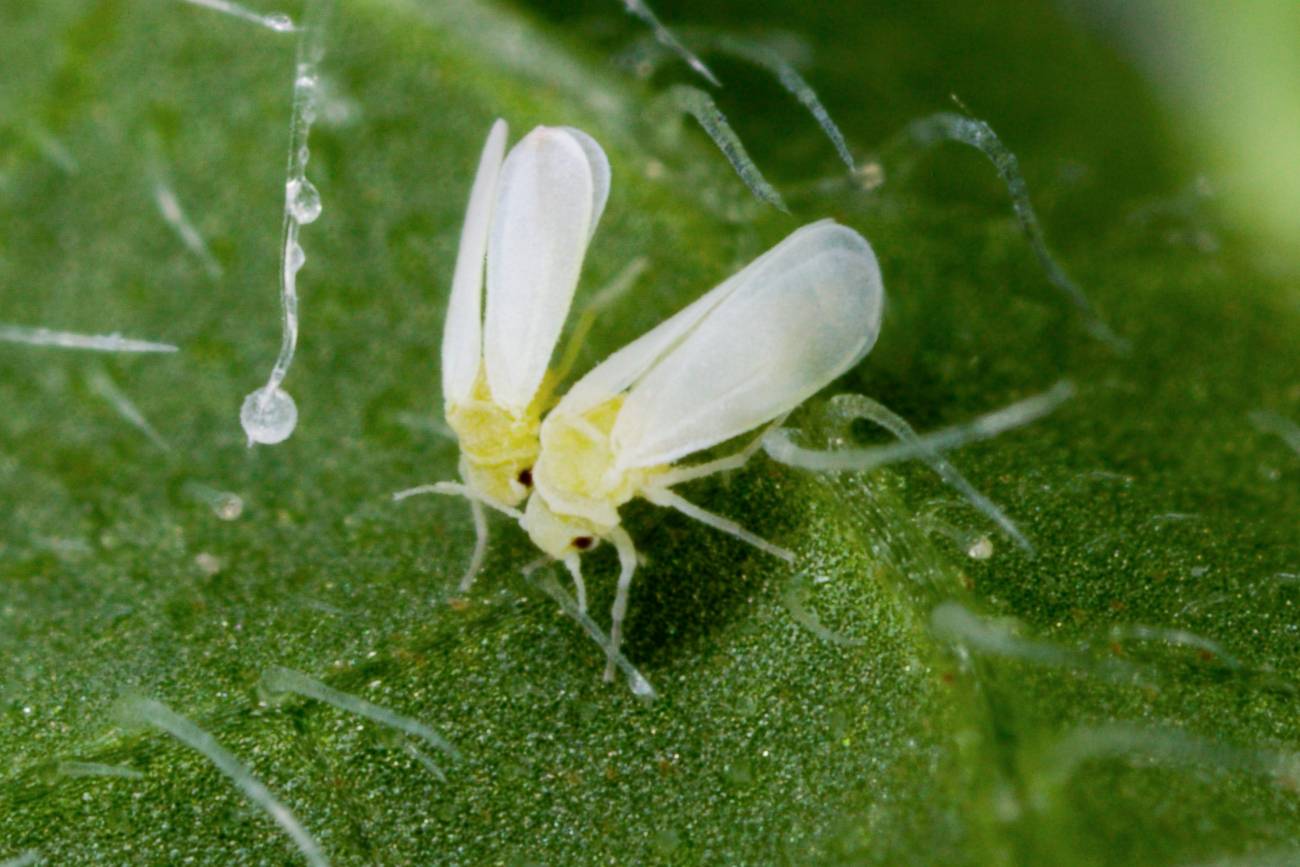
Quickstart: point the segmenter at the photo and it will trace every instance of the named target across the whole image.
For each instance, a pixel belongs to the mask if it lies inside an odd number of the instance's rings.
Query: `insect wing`
[[[560,130],[570,135],[583,149],[587,158],[592,175],[593,186],[592,205],[592,214],[588,234],[588,240],[594,235],[608,198],[611,182],[611,169],[606,155],[598,143],[587,133],[572,127],[561,127]]]
[[[696,322],[693,328],[632,386],[611,433],[618,465],[626,469],[663,464],[737,436],[799,405],[863,357],[877,338],[883,302],[883,287],[877,261],[868,243],[854,231],[827,221],[795,234],[753,266],[752,274]]]
[[[835,224],[832,220],[824,220],[801,228],[722,283],[648,332],[614,353],[572,386],[555,411],[561,413],[580,414],[628,388],[651,367],[685,338],[707,314],[733,293],[764,273],[767,261],[783,255],[788,247],[801,244],[804,236]]]
[[[488,246],[484,356],[489,386],[495,403],[518,414],[529,406],[544,376],[570,306],[589,239],[603,202],[601,185],[608,191],[608,167],[602,155],[595,168],[588,151],[600,152],[594,141],[582,141],[564,129],[538,127],[512,149],[502,168]]]
[[[482,296],[485,257],[498,179],[503,158],[508,129],[505,121],[499,119],[493,124],[484,147],[469,199],[455,267],[442,344],[442,372],[444,401],[461,403],[469,396],[481,362]]]

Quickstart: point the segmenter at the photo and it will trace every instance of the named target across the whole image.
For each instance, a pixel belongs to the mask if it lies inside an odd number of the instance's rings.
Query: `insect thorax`
[[[541,450],[533,474],[538,493],[545,497],[550,510],[557,514],[579,518],[598,528],[610,529],[619,523],[617,508],[630,500],[667,467],[640,468],[628,470],[617,467],[610,434],[625,398],[619,395],[580,414],[554,413],[548,416],[541,429]]]
[[[588,546],[611,528],[606,526],[599,526],[579,517],[557,514],[548,506],[542,495],[535,493],[528,501],[521,525],[536,546],[551,557],[562,559],[568,555],[580,551],[575,542],[585,538]]]
[[[521,416],[515,414],[493,402],[484,374],[480,371],[469,398],[461,403],[447,403],[446,420],[456,434],[462,456],[461,468],[466,484],[493,501],[512,506],[520,504],[532,489],[526,481],[537,459],[539,448],[538,434],[544,395],[539,394]],[[549,389],[543,388],[541,393],[549,393]]]

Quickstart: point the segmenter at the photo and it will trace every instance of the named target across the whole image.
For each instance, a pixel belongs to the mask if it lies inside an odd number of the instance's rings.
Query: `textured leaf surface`
[[[236,410],[263,379],[279,346],[276,262],[293,39],[191,5],[48,2],[1,10],[0,321],[176,342],[176,356],[108,357],[0,343],[0,859],[35,850],[49,863],[298,863],[293,843],[204,759],[160,734],[124,725],[116,711],[125,696],[157,698],[207,730],[295,813],[333,863],[719,863],[1166,864],[1287,862],[1299,832],[1300,457],[1277,431],[1300,418],[1300,290],[1294,262],[1195,192],[1196,153],[1144,81],[1085,28],[1046,7],[865,12],[853,4],[664,4],[659,17],[724,30],[793,29],[811,51],[805,70],[861,160],[882,152],[884,184],[872,191],[846,174],[823,134],[768,74],[724,57],[704,57],[725,85],[713,95],[795,216],[757,203],[700,131],[667,117],[655,94],[691,73],[667,68],[643,82],[608,59],[642,31],[611,2],[563,11],[456,2],[343,2],[325,65],[333,98],[313,133],[310,169],[325,211],[304,233],[303,342],[286,385],[299,400],[300,428],[284,446],[246,450]],[[954,455],[969,477],[1014,516],[1040,550],[1028,558],[918,467],[828,480],[765,462],[687,493],[798,553],[794,569],[668,512],[631,506],[626,522],[648,559],[633,590],[627,651],[662,696],[651,706],[600,682],[601,652],[518,572],[535,555],[519,531],[498,523],[487,569],[468,600],[446,604],[473,544],[467,509],[437,497],[392,504],[391,491],[455,475],[455,445],[438,433],[437,345],[465,199],[484,134],[499,114],[519,133],[538,123],[576,125],[602,141],[614,168],[612,198],[589,254],[578,304],[642,254],[651,264],[636,290],[604,313],[581,357],[588,366],[726,276],[800,223],[831,214],[871,238],[890,299],[878,348],[833,390],[873,394],[924,430],[960,421],[1070,378],[1080,393],[1052,418]],[[1026,247],[993,168],[969,148],[886,149],[911,120],[944,109],[953,90],[1017,152],[1055,252],[1132,349],[1126,356],[1092,339]],[[318,701],[272,699],[258,683],[281,665],[433,727],[461,751],[441,782],[389,730]],[[216,278],[156,210],[150,180],[158,162],[222,271]],[[163,450],[115,411],[97,383],[108,377],[171,446]],[[587,559],[597,612],[609,605],[615,557],[602,549]],[[814,444],[874,434],[826,429],[815,401],[793,420]],[[213,511],[217,491],[243,498],[233,521]]]

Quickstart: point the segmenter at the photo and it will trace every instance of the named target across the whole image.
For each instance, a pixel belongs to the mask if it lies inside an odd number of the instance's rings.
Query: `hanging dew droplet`
[[[301,26],[292,29],[301,32],[294,71],[292,109],[289,124],[289,155],[285,187],[284,218],[282,222],[279,284],[283,319],[283,329],[280,350],[266,385],[248,395],[241,406],[240,420],[251,447],[254,443],[273,444],[282,442],[292,434],[296,426],[298,411],[293,398],[279,387],[290,369],[297,345],[299,328],[297,275],[307,259],[299,240],[301,227],[316,220],[321,212],[320,194],[305,176],[310,155],[308,141],[312,124],[315,119],[322,86],[317,67],[325,52],[324,21],[328,0],[307,0]],[[293,26],[286,18],[282,24]]]
[[[277,387],[270,391],[265,386],[248,394],[241,407],[240,416],[241,424],[251,443],[274,444],[284,441],[293,433],[297,423],[298,413],[295,401],[286,391]]]
[[[288,209],[293,219],[301,225],[309,224],[318,218],[322,210],[322,205],[319,193],[312,183],[304,177],[300,179],[292,179],[286,185],[286,200]]]

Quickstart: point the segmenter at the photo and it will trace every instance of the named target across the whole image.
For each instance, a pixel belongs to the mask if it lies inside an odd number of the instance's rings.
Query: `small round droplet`
[[[241,517],[244,507],[243,499],[239,495],[228,492],[219,492],[212,502],[213,511],[220,520],[227,521],[233,521]]]
[[[294,242],[286,249],[285,268],[285,272],[286,282],[294,277],[298,271],[302,268],[306,260],[305,253],[300,244]]]
[[[272,14],[267,16],[263,19],[267,27],[277,32],[291,32],[295,29],[292,20],[288,15],[282,14]]]
[[[289,212],[295,221],[303,225],[313,222],[318,218],[322,210],[322,206],[319,193],[312,183],[305,177],[300,179],[290,179],[286,185],[286,201]]]
[[[969,545],[967,552],[968,556],[976,560],[986,560],[992,557],[994,550],[993,542],[986,536],[980,536]]]
[[[251,392],[245,399],[240,412],[241,424],[251,443],[276,444],[286,440],[293,432],[296,426],[298,413],[294,399],[285,391],[277,387],[268,393],[266,387]]]
[[[206,576],[210,577],[215,575],[221,571],[223,565],[221,559],[208,552],[202,552],[195,556],[195,563],[199,570]]]

